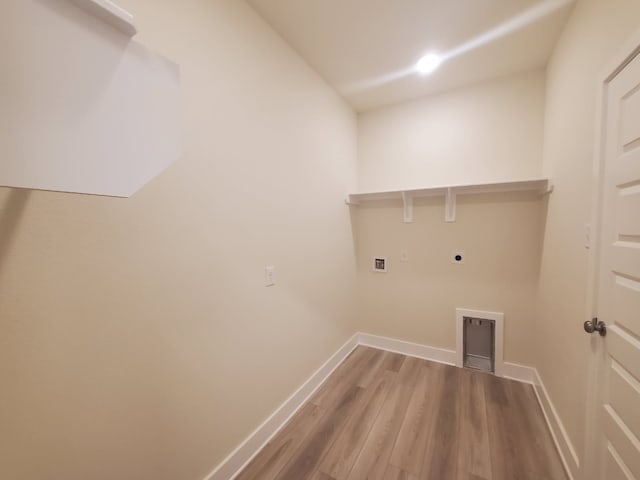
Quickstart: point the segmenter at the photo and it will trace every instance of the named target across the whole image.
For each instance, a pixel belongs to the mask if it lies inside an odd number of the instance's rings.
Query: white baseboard
[[[456,359],[455,351],[422,345],[400,340],[374,335],[363,333],[357,333],[358,344],[402,354],[423,359],[429,360],[450,365],[455,365]]]
[[[300,387],[270,416],[253,432],[204,479],[206,480],[232,480],[279,431],[302,406],[328,377],[358,345],[358,333],[352,337],[336,352]]]
[[[456,351],[447,349],[438,348],[380,336],[363,333],[357,333],[358,344],[362,345],[385,350],[406,355],[455,366],[457,363]],[[534,368],[514,363],[504,362],[502,368],[502,376],[511,379],[526,383],[532,384],[536,384],[536,372]]]
[[[330,375],[358,345],[361,345],[455,366],[457,357],[454,350],[443,349],[365,333],[356,333],[335,353],[269,417],[236,448],[205,480],[232,480],[281,429]],[[534,385],[534,389],[570,480],[575,479],[579,464],[575,451],[540,378],[537,371],[533,368],[513,363],[503,362],[502,376]]]
[[[531,367],[509,362],[503,362],[502,375],[505,378],[516,380],[521,382],[535,385],[537,382],[537,373],[535,369]]]
[[[580,463],[574,447],[552,402],[538,372],[534,368],[535,377],[534,390],[557,449],[559,453],[566,472],[570,480],[578,479],[578,474]]]

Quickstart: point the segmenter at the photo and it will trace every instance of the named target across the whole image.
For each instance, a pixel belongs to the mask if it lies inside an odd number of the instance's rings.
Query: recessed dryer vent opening
[[[503,376],[505,367],[503,357],[504,321],[504,314],[500,312],[495,312],[456,308],[456,366],[476,369],[495,374],[497,376]]]
[[[463,363],[464,367],[490,372],[495,372],[495,320],[463,316]]]

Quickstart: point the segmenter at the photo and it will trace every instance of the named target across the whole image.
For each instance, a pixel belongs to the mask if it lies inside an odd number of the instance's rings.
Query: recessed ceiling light
[[[439,67],[442,62],[442,58],[436,54],[427,54],[420,59],[416,65],[416,70],[420,73],[425,75],[433,72]]]

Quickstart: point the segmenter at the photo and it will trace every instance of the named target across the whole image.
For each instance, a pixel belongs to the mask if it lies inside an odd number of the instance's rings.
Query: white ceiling
[[[358,111],[364,111],[472,84],[485,80],[545,66],[573,6],[573,0],[246,0],[250,5],[321,75]],[[449,56],[439,69],[430,76],[421,76],[410,70],[421,56],[432,51]]]

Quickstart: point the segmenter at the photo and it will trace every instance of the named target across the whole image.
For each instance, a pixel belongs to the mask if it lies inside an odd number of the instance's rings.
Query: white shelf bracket
[[[413,223],[413,197],[407,192],[402,192],[402,197],[404,209],[404,223]]]
[[[541,197],[548,195],[550,195],[554,190],[554,186],[553,182],[549,180],[546,187],[540,194]]]
[[[447,188],[445,202],[445,222],[456,222],[456,194],[452,188]]]
[[[110,0],[70,0],[76,5],[90,14],[95,16],[101,19],[129,37],[133,36],[137,33],[137,29],[134,23],[134,16],[114,3]]]

